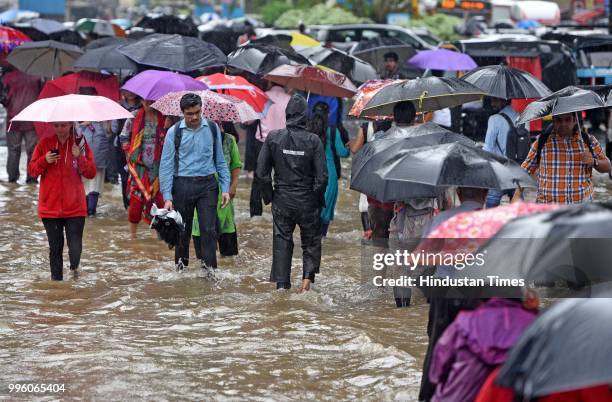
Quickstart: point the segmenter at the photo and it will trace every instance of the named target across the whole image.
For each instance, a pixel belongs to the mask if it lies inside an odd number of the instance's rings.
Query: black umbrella
[[[230,54],[232,51],[236,50],[237,46],[237,41],[240,34],[235,32],[231,28],[224,25],[217,25],[204,30],[200,31],[200,38],[205,41],[216,44],[226,55]]]
[[[387,86],[379,90],[365,106],[360,117],[373,116],[387,116],[392,115],[395,104],[404,101],[413,101],[418,112],[434,111],[457,106],[469,102],[478,100],[484,95],[483,91],[471,84],[456,78],[443,78],[432,76],[434,77],[418,78]]]
[[[406,61],[416,54],[417,52],[413,47],[408,45],[404,42],[397,38],[378,37],[371,40],[361,41],[351,49],[350,54],[366,62],[375,67],[380,73],[384,66],[384,55],[389,52],[393,52],[397,54],[399,59],[399,64],[402,68],[406,65]]]
[[[377,75],[376,70],[371,65],[364,61],[347,53],[337,49],[324,47],[311,47],[300,50],[299,53],[308,59],[313,64],[323,66],[332,69],[345,75],[353,82],[357,84],[361,84],[369,80],[376,79]]]
[[[7,61],[21,71],[30,74],[50,78],[59,76],[71,70],[74,63],[83,53],[79,47],[54,41],[42,41],[38,42],[27,42],[16,48],[8,55]]]
[[[285,64],[300,65],[310,65],[309,61],[303,56],[295,52],[273,46],[259,45],[246,45],[238,48],[228,56],[227,63],[228,66],[254,74],[263,76],[278,66]]]
[[[388,157],[376,172],[384,179],[439,186],[456,186],[505,190],[516,188],[518,184],[523,187],[536,187],[536,183],[520,165],[506,158],[483,150],[472,145],[455,142],[391,152],[388,153]]]
[[[596,93],[592,91],[583,89],[573,86],[569,86],[529,104],[518,118],[517,123],[521,124],[548,116],[552,116],[605,107],[606,105],[603,99]]]
[[[81,70],[100,71],[105,70],[113,72],[120,71],[137,71],[137,65],[133,61],[123,54],[117,51],[118,45],[110,45],[102,47],[88,50],[74,63],[73,68],[76,70]]]
[[[474,85],[482,90],[489,96],[504,99],[520,99],[539,98],[547,96],[551,94],[550,89],[534,76],[526,72],[503,65],[493,65],[476,68],[462,77],[462,79]]]
[[[198,33],[197,26],[191,17],[182,18],[174,15],[161,15],[159,16],[144,16],[136,25],[136,27],[153,30],[157,33],[164,34],[177,34],[186,36],[197,37]]]
[[[551,307],[538,317],[526,330],[510,352],[497,377],[496,383],[502,386],[511,388],[518,397],[527,400],[554,393],[612,383],[612,344],[609,339],[612,332],[612,298],[594,298],[592,299],[575,299],[565,300]]]
[[[612,204],[585,203],[571,206],[545,213],[524,217],[508,223],[492,238],[482,248],[487,254],[484,265],[477,270],[465,274],[474,275],[497,275],[504,278],[519,279],[541,283],[559,283],[559,289],[566,290],[588,290],[592,287],[607,283],[612,283],[612,272],[609,268],[612,260]]]
[[[135,42],[135,39],[115,37],[112,37],[103,37],[92,41],[87,44],[84,48],[85,51],[91,50],[112,45],[117,47],[122,45],[126,45]]]
[[[351,172],[351,188],[355,190],[371,196],[380,201],[385,202],[404,200],[418,196],[435,196],[442,191],[431,186],[405,182],[401,180],[391,180],[382,178],[379,171],[391,155],[403,150],[439,144],[457,142],[472,146],[476,146],[474,142],[468,138],[445,129],[433,123],[427,123],[404,128],[394,127],[386,132],[378,134],[375,140],[367,143],[353,158]]]
[[[189,72],[222,65],[226,63],[226,57],[221,50],[214,45],[195,38],[178,35],[152,34],[138,41],[118,48],[118,51],[131,59],[135,62],[142,65],[155,67],[177,72]]]
[[[273,46],[281,48],[290,51],[295,51],[295,49],[291,46],[292,36],[288,34],[271,34],[263,36],[251,40],[246,44]]]

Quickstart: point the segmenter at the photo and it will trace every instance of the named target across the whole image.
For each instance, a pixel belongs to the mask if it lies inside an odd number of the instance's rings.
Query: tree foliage
[[[304,9],[291,9],[278,18],[274,24],[277,28],[296,28],[302,21],[305,25],[330,24],[346,24],[364,22],[368,19],[360,18],[346,10],[338,7],[329,7],[323,4],[318,4],[313,7]]]

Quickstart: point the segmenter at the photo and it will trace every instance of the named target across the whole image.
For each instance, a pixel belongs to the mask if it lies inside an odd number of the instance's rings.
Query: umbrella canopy
[[[408,60],[408,63],[416,67],[423,69],[449,71],[461,71],[472,70],[478,66],[474,60],[467,54],[454,51],[442,48],[420,51],[414,56]]]
[[[261,118],[260,114],[254,111],[252,107],[242,100],[228,95],[220,94],[210,91],[198,91],[194,92],[202,98],[202,115],[208,119],[219,122],[225,121],[234,122],[243,122],[256,120]],[[167,94],[162,97],[155,102],[151,106],[165,115],[182,116],[182,112],[180,108],[180,100],[182,96],[193,91],[181,91]]]
[[[389,79],[385,80],[370,80],[360,86],[357,93],[354,97],[354,102],[348,114],[350,116],[357,118],[359,118],[365,106],[376,93],[383,87],[405,81],[406,80],[398,80]],[[377,120],[386,118],[391,116],[368,116],[371,118]]]
[[[137,42],[120,47],[118,51],[131,59],[138,64],[166,69],[171,71],[182,72],[198,71],[210,67],[225,65],[226,57],[221,50],[214,45],[200,40],[196,38],[177,35],[153,34],[145,37]]]
[[[246,45],[240,47],[228,55],[227,62],[228,66],[254,74],[262,76],[279,66],[287,64],[294,65],[310,65],[309,61],[303,56],[293,51],[273,46],[261,45]]]
[[[554,211],[521,218],[507,224],[488,242],[481,248],[488,253],[484,265],[474,274],[499,275],[506,278],[523,278],[527,281],[567,281],[590,286],[612,282],[612,273],[609,268],[609,263],[612,259],[612,205],[608,204],[587,203],[569,206]]]
[[[78,21],[75,25],[75,30],[78,31],[90,34],[95,34],[101,36],[115,36],[115,31],[112,23],[106,20],[87,18],[83,18]]]
[[[125,38],[121,38],[112,36],[114,37],[105,37],[93,40],[87,44],[84,48],[85,51],[93,50],[98,48],[105,47],[113,45],[116,47],[129,44],[135,42],[135,39]]]
[[[561,205],[551,204],[542,204],[518,202],[511,204],[469,212],[460,213],[444,222],[434,230],[415,249],[430,252],[439,252],[458,253],[475,252],[501,229],[508,222],[518,217],[557,209]]]
[[[519,398],[531,399],[554,393],[612,383],[612,349],[610,345],[610,333],[612,333],[612,299],[607,298],[564,300],[550,307],[531,324],[519,339],[507,357],[495,382],[502,386],[512,388]]]
[[[133,118],[132,114],[117,103],[101,96],[79,95],[71,94],[69,95],[40,99],[28,106],[14,117],[13,121],[56,122],[93,121],[103,121],[119,119]]]
[[[141,97],[142,99],[154,101],[171,92],[185,91],[199,91],[208,89],[206,84],[186,75],[166,71],[148,70],[140,73],[129,80],[123,85],[122,89],[129,91]]]
[[[551,94],[550,89],[534,76],[529,73],[504,65],[494,65],[481,67],[469,72],[461,78],[484,91],[489,96],[504,99],[522,99],[539,98],[547,96]]]
[[[393,52],[398,55],[399,65],[402,66],[406,63],[408,59],[414,56],[417,52],[413,47],[408,45],[404,42],[397,38],[378,37],[374,39],[365,41],[360,41],[356,46],[351,49],[351,54],[375,67],[380,72],[384,67],[384,55],[389,52]]]
[[[395,127],[365,145],[352,159],[351,178],[351,189],[358,191],[373,197],[378,200],[384,202],[398,201],[421,196],[429,197],[437,195],[443,191],[432,186],[406,182],[399,180],[384,179],[379,173],[380,167],[384,165],[390,156],[400,150],[404,150],[439,144],[459,142],[469,145],[476,145],[473,141],[464,136],[445,129],[433,123],[426,123],[409,127]]]
[[[210,89],[220,93],[232,96],[245,101],[258,113],[266,114],[267,110],[272,103],[264,91],[252,84],[243,77],[227,75],[220,73],[198,77],[197,80],[204,82]]]
[[[54,97],[70,94],[77,94],[82,87],[91,87],[95,88],[97,95],[105,97],[114,101],[119,101],[119,86],[117,77],[110,75],[104,75],[97,73],[86,71],[70,74],[56,79],[47,81],[40,92],[38,99]],[[34,123],[37,135],[41,138],[54,133],[54,129],[51,125],[43,123]]]
[[[320,46],[320,42],[306,35],[293,31],[295,32],[286,33],[268,34],[249,41],[248,44],[259,45],[269,45],[292,51],[304,49],[310,47],[315,47]]]
[[[35,18],[25,22],[13,24],[18,29],[31,29],[35,30],[44,35],[50,35],[54,33],[63,31],[67,30],[66,26],[59,22],[54,20],[39,18]]]
[[[152,29],[154,32],[162,34],[177,34],[185,36],[197,37],[198,33],[197,26],[191,17],[182,18],[174,15],[159,15],[155,16],[144,16],[136,25],[136,27],[147,29]]]
[[[300,54],[307,58],[313,64],[323,66],[346,75],[352,82],[360,84],[373,79],[377,78],[376,70],[369,64],[358,58],[337,49],[318,46],[320,47],[311,47],[300,50]]]
[[[516,162],[473,146],[457,143],[448,143],[431,146],[410,149],[389,153],[386,160],[378,170],[378,174],[384,179],[425,184],[435,186],[457,186],[505,190],[515,188],[519,185],[526,187],[536,187],[534,180]]]
[[[285,86],[306,92],[325,96],[340,97],[351,97],[356,93],[357,89],[347,77],[342,74],[326,71],[316,67],[283,65],[276,68],[264,76],[263,78],[276,83]]]
[[[8,62],[17,68],[21,71],[31,75],[35,75],[50,78],[61,75],[66,72],[71,70],[74,63],[83,53],[79,47],[54,41],[41,41],[39,42],[28,42],[14,49],[7,58]]]
[[[413,101],[418,112],[432,111],[460,105],[469,102],[479,100],[484,94],[482,90],[462,80],[455,78],[425,77],[407,81],[403,81],[396,84],[386,86],[379,90],[365,106],[360,116],[383,116],[392,115],[395,104],[404,101]]]
[[[534,102],[530,103],[520,115],[516,124],[523,124],[527,122],[545,117],[605,107],[605,101],[595,92],[572,86],[569,86],[539,100]]]
[[[81,70],[100,71],[104,70],[113,72],[122,71],[137,71],[137,65],[130,59],[117,51],[118,45],[110,45],[104,47],[96,48],[92,50],[87,50],[80,58],[76,60],[73,66],[74,70]]]
[[[21,32],[15,29],[8,27],[4,26],[0,26],[0,50],[5,53],[11,52],[15,48],[21,45],[26,42],[30,42],[31,40],[28,36]]]

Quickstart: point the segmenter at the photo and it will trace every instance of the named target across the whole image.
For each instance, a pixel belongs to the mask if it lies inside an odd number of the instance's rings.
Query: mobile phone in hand
[[[50,152],[55,155],[59,155],[59,149],[51,149]]]

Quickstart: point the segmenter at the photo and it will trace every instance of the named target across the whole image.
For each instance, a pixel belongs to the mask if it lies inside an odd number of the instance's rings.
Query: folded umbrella
[[[230,122],[245,122],[260,119],[261,115],[254,111],[252,107],[242,100],[228,95],[220,94],[210,91],[181,91],[169,93],[160,98],[150,106],[165,115],[182,116],[182,112],[180,108],[180,99],[187,93],[197,93],[202,99],[202,116],[213,121],[221,122],[225,121]]]
[[[0,26],[0,50],[5,53],[8,53],[18,46],[19,46],[26,42],[30,42],[32,40],[27,35],[13,28],[4,26]]]
[[[389,153],[388,158],[377,171],[383,179],[425,184],[435,186],[456,186],[504,190],[519,187],[536,187],[536,183],[520,165],[506,158],[463,143],[455,142],[398,151]]]
[[[474,60],[467,54],[442,48],[431,50],[426,50],[420,51],[414,56],[408,60],[408,63],[416,67],[427,70],[458,71],[465,71],[474,69],[478,66]]]
[[[354,102],[348,114],[350,116],[357,118],[359,118],[365,106],[376,93],[383,87],[405,81],[406,80],[400,80],[389,79],[385,80],[370,80],[360,86],[357,93],[354,97]],[[368,116],[369,118],[377,120],[392,117],[389,115],[387,116]]]
[[[326,71],[316,67],[283,65],[278,67],[266,74],[263,78],[287,87],[310,93],[326,96],[345,98],[351,97],[356,93],[357,89],[347,77],[343,74]]]
[[[612,347],[610,343],[610,335],[612,331],[612,299],[608,298],[562,300],[542,313],[527,329],[519,339],[507,357],[496,379],[496,384],[511,388],[519,399],[530,400],[555,393],[612,383]]]
[[[81,70],[100,71],[104,70],[112,72],[129,71],[137,71],[137,65],[133,61],[123,54],[118,52],[117,49],[120,45],[115,44],[89,50],[86,50],[84,54],[74,62],[73,68],[76,70]]]
[[[299,51],[300,54],[305,57],[313,64],[329,68],[345,75],[354,83],[360,84],[377,78],[376,70],[371,65],[364,61],[345,52],[336,49],[319,46],[306,48]]]
[[[40,99],[28,106],[15,116],[11,121],[54,122],[97,121],[103,121],[119,119],[133,118],[132,113],[122,107],[117,103],[105,97],[100,96],[82,95],[71,94],[62,96]]]
[[[154,101],[171,92],[184,91],[199,91],[208,89],[206,84],[186,75],[165,71],[151,70],[147,70],[138,74],[126,82],[122,88],[138,95],[143,99]]]
[[[7,61],[21,71],[31,75],[35,75],[50,78],[62,75],[64,73],[71,70],[74,63],[83,53],[77,46],[62,43],[51,40],[49,41],[27,42],[16,48],[9,54]]]
[[[504,99],[522,99],[539,98],[547,96],[551,94],[550,89],[538,79],[534,76],[527,72],[504,65],[494,65],[481,67],[469,72],[460,79],[470,83],[484,91],[489,96]]]
[[[226,57],[220,49],[214,45],[192,37],[183,36],[176,34],[172,35],[162,34],[151,34],[133,43],[118,48],[119,52],[124,54],[135,62],[142,65],[155,67],[178,72],[185,72],[198,71],[209,67],[222,66],[226,63]]]
[[[157,231],[159,239],[165,242],[168,246],[171,249],[178,244],[181,236],[185,229],[185,226],[182,220],[182,217],[178,211],[159,208],[158,209],[154,202],[151,209],[151,214],[152,218],[150,227]]]
[[[517,119],[517,124],[522,124],[548,116],[552,116],[605,107],[606,105],[603,99],[595,92],[572,86],[569,86],[529,104]]]
[[[249,104],[257,113],[261,113],[265,115],[269,107],[272,103],[264,91],[248,81],[244,77],[228,75],[220,73],[198,77],[197,80],[204,82],[210,89],[220,93],[232,96],[243,100]]]
[[[310,65],[309,61],[303,56],[293,51],[273,46],[265,45],[246,45],[240,47],[228,55],[227,61],[227,65],[231,67],[257,75],[263,76],[275,68],[279,66],[287,64],[296,65]]]
[[[433,111],[456,106],[481,99],[485,92],[471,84],[456,78],[425,77],[401,82],[386,86],[378,91],[366,105],[361,113],[361,117],[372,116],[381,116],[392,115],[394,106],[399,102],[410,101],[415,104],[417,112]]]
[[[382,202],[398,201],[418,197],[430,197],[438,195],[445,190],[433,188],[433,186],[388,179],[381,176],[380,170],[391,156],[402,150],[418,148],[431,145],[457,142],[475,146],[474,142],[468,138],[445,129],[433,123],[427,123],[409,127],[394,127],[388,131],[377,136],[375,140],[367,143],[362,148],[352,159],[351,178],[350,188],[373,197]]]

